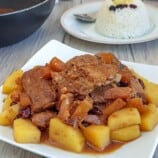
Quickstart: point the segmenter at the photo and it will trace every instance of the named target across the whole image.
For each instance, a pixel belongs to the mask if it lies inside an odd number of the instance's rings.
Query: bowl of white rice
[[[104,36],[114,38],[119,38],[126,39],[133,38],[145,35],[146,34],[150,31],[152,27],[152,23],[151,21],[146,7],[142,0],[105,0],[101,8],[98,12],[95,25],[95,28],[98,33]]]

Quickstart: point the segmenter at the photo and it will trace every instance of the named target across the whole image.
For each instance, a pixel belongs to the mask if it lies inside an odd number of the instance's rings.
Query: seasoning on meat
[[[104,63],[103,61],[95,56],[89,55],[85,55],[81,56],[78,56],[73,58],[66,63],[65,68],[61,73],[59,73],[60,76],[54,78],[55,82],[57,82],[60,90],[64,87],[66,87],[68,92],[82,94],[82,95],[86,95],[90,93],[94,88],[98,86],[104,85],[106,84],[106,80],[110,77],[108,76],[115,76],[118,71],[118,70],[117,66]]]

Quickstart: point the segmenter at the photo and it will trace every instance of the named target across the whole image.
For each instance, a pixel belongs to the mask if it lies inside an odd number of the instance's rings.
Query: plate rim
[[[144,39],[139,39],[139,36],[138,39],[134,40],[133,40],[134,38],[131,39],[134,41],[130,41],[130,39],[125,39],[125,40],[120,42],[119,39],[117,39],[118,41],[115,40],[115,37],[114,39],[115,41],[112,42],[107,40],[107,41],[95,39],[91,39],[91,37],[86,36],[84,37],[78,33],[78,34],[73,31],[67,27],[65,25],[65,16],[66,18],[68,14],[69,15],[72,11],[82,7],[96,4],[102,3],[105,1],[103,0],[97,0],[99,1],[88,2],[81,4],[76,5],[69,9],[64,12],[61,17],[60,20],[61,25],[66,32],[74,37],[75,37],[82,40],[95,43],[105,44],[118,45],[135,44],[147,42],[152,41],[158,39],[158,35],[154,34],[155,35]],[[152,8],[156,7],[158,10],[158,7],[156,6],[153,6],[153,4],[147,3],[145,2],[147,1],[144,2],[147,6],[154,7]],[[149,35],[153,30],[152,30],[147,34]],[[113,38],[108,38],[110,39],[111,39]],[[72,20],[74,21],[73,18]],[[155,25],[154,27],[156,27]],[[143,37],[142,35],[141,37]],[[105,37],[107,38],[109,37]],[[122,40],[121,38],[120,40]],[[158,34],[158,31],[157,32]]]

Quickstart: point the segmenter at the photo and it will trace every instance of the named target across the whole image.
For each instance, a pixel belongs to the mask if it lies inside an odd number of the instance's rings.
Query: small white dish
[[[158,7],[154,6],[150,4],[146,4],[147,7],[151,18],[152,25],[153,25],[150,31],[144,35],[143,36],[129,39],[123,39],[111,38],[103,36],[99,34],[95,31],[95,26],[94,28],[95,23],[84,23],[79,21],[75,19],[74,14],[81,14],[86,13],[90,14],[99,10],[103,2],[104,1],[97,1],[99,2],[84,3],[86,4],[79,5],[72,8],[68,10],[62,15],[61,20],[61,24],[65,31],[72,35],[73,36],[78,38],[84,40],[92,42],[107,44],[125,44],[140,43],[149,41],[153,40],[158,39],[158,17],[157,19],[158,11]]]
[[[105,158],[152,158],[153,155],[155,150],[158,143],[158,125],[152,132],[148,132],[142,133],[141,137],[124,145],[119,149],[111,153],[107,154],[90,154],[78,153],[74,153],[50,146],[42,144],[19,144],[14,141],[13,135],[13,131],[11,127],[6,127],[0,126],[0,140],[3,141],[12,145],[37,154],[50,158]],[[64,61],[66,61],[71,58],[75,56],[84,54],[86,53],[76,49],[74,49],[54,40],[52,40],[47,44],[32,57],[22,68],[25,71],[32,68],[36,65],[43,65],[48,62],[55,56],[59,58]],[[129,66],[141,75],[154,82],[158,82],[158,66],[154,66],[129,62],[122,62],[125,64]],[[0,88],[0,110],[1,110],[3,102],[4,97],[6,96],[2,94],[2,88]]]

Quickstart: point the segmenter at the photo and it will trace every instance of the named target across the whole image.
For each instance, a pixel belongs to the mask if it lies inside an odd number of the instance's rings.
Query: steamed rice
[[[131,3],[137,6],[137,8],[132,8],[128,7],[121,9],[117,9],[114,11],[109,9],[109,7],[114,5],[113,1],[111,0],[106,0],[98,13],[96,23],[96,31],[101,34],[105,36],[116,38],[132,38],[143,35],[144,34],[148,32],[151,28],[151,24],[149,16],[146,8],[144,4],[141,0],[135,0]]]

